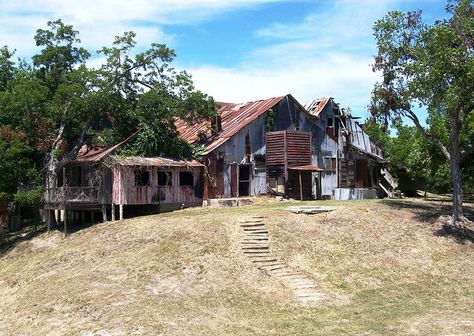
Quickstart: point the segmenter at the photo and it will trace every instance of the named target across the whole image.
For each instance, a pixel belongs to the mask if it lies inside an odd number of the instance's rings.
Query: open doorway
[[[239,168],[239,196],[250,196],[250,165],[240,165]]]

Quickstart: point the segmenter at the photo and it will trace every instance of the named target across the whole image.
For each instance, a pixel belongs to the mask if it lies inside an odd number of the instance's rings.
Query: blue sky
[[[187,70],[193,77],[197,88],[213,96],[218,101],[240,102],[292,93],[300,102],[324,96],[332,96],[344,107],[351,107],[355,115],[366,117],[372,86],[380,76],[371,72],[372,57],[376,51],[371,29],[374,21],[391,10],[406,10],[422,9],[427,22],[444,16],[445,1],[437,0],[408,1],[404,0],[337,0],[333,1],[224,0],[139,0],[131,1],[95,0],[43,0],[39,2],[35,0],[0,0],[0,44],[17,50],[17,56],[28,58],[36,52],[33,37],[36,29],[45,28],[47,21],[59,18],[78,29],[84,46],[90,50],[97,50],[103,46],[110,45],[114,36],[130,30],[137,32],[138,49],[143,48],[153,42],[165,43],[176,50],[177,56],[175,66]],[[94,65],[100,64],[102,60],[98,57],[90,62]]]

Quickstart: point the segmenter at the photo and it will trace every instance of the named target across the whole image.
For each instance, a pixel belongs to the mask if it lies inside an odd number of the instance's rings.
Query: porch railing
[[[65,202],[72,203],[88,203],[99,202],[101,199],[101,195],[99,187],[58,187],[56,188],[47,188],[45,195],[45,202],[50,203],[61,203]]]

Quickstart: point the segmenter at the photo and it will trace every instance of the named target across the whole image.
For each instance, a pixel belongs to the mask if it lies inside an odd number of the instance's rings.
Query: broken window
[[[326,134],[333,139],[334,139],[335,135],[334,128],[334,118],[328,117],[330,118],[327,118]]]
[[[161,186],[168,186],[172,185],[172,172],[170,171],[158,171],[158,185]]]
[[[182,186],[193,186],[194,184],[194,176],[193,172],[187,171],[182,171],[180,172],[179,173],[179,185]]]
[[[149,172],[145,170],[138,169],[134,171],[135,179],[135,186],[149,186],[150,174]]]
[[[332,157],[324,157],[324,161],[323,162],[325,171],[334,171],[336,170],[337,162],[336,158]]]
[[[266,164],[265,155],[259,154],[255,154],[254,157],[255,165],[255,169],[259,170],[263,170],[266,169]]]
[[[72,166],[70,172],[70,180],[68,181],[70,186],[74,187],[78,187],[82,186],[82,167],[80,166]]]
[[[250,161],[251,151],[250,136],[248,132],[245,137],[245,154],[246,162],[249,163]]]

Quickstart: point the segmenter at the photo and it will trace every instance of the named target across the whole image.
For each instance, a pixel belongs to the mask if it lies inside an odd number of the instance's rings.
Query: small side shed
[[[118,157],[113,157],[112,175],[113,179],[112,196],[112,217],[115,217],[115,206],[119,205],[119,215],[121,220],[123,217],[123,206],[134,206],[153,205],[158,206],[160,212],[174,210],[186,207],[198,206],[202,205],[203,183],[203,165],[196,161],[181,161],[165,158],[157,157],[153,158],[143,157]]]

